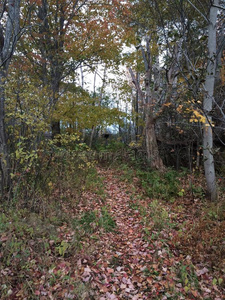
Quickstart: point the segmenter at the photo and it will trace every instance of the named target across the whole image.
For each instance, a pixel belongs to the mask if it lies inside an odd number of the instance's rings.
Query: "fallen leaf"
[[[209,271],[205,266],[203,269],[199,270],[196,271],[197,276],[200,276],[204,274],[209,272]]]

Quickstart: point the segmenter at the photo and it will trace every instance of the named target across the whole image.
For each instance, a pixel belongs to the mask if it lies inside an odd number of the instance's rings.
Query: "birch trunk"
[[[0,49],[0,173],[0,190],[2,195],[9,189],[10,185],[10,162],[9,153],[7,145],[7,139],[5,117],[5,84],[7,76],[7,72],[10,61],[13,54],[15,50],[16,44],[18,40],[20,32],[19,19],[20,21],[20,0],[9,0],[5,1],[5,5],[1,7],[1,15],[2,19],[5,11],[6,15],[5,30],[3,30],[3,27],[0,23],[0,38],[1,42]]]
[[[213,141],[212,122],[212,118],[210,114],[212,110],[212,105],[213,101],[215,80],[216,62],[216,28],[217,14],[218,8],[219,0],[214,0],[212,5],[210,9],[209,21],[208,30],[208,61],[206,78],[205,83],[205,93],[203,105],[204,113],[205,111],[206,121],[203,126],[203,148],[204,166],[207,188],[208,195],[211,201],[217,201],[217,191],[215,171],[213,152]]]

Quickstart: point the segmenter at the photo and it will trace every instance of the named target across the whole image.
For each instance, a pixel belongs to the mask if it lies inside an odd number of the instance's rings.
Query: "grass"
[[[169,170],[165,173],[163,174],[157,171],[149,171],[137,170],[136,174],[137,176],[140,180],[141,185],[144,189],[146,193],[147,196],[156,199],[162,199],[169,200],[174,197],[176,197],[179,191],[179,174],[178,172],[173,170]]]
[[[188,174],[184,171],[180,172],[168,168],[166,172],[162,173],[158,171],[145,168],[137,165],[135,169],[128,163],[122,163],[119,167],[120,172],[122,172],[121,179],[128,182],[132,181],[134,177],[139,178],[139,183],[144,190],[146,195],[151,198],[158,199],[163,199],[173,201],[174,198],[178,196],[179,192],[181,189],[180,178],[185,176]]]
[[[142,219],[144,238],[147,241],[161,241],[169,246],[172,251],[177,251],[183,255],[192,257],[192,262],[207,265],[214,277],[214,283],[219,288],[225,288],[225,283],[223,279],[225,272],[224,264],[225,258],[225,241],[224,237],[225,227],[225,203],[223,198],[217,203],[209,203],[205,196],[205,188],[203,184],[204,180],[203,175],[199,174],[189,174],[185,169],[182,173],[170,169],[163,174],[157,171],[130,168],[126,163],[125,165],[120,167],[123,173],[122,178],[128,182],[134,182],[132,178],[139,178],[135,185],[137,190],[140,186],[144,189],[148,204],[143,206],[143,199],[131,199],[129,206],[133,209],[139,211]],[[192,266],[188,267],[182,264],[175,267],[177,275],[188,295],[194,289],[198,290],[198,280]],[[176,299],[180,299],[179,294]],[[222,190],[222,185],[219,190]]]
[[[105,206],[103,206],[100,212],[96,210],[94,211],[88,211],[84,212],[80,218],[81,219],[74,219],[73,222],[73,227],[75,228],[79,228],[83,229],[86,233],[93,233],[99,229],[101,228],[105,230],[107,232],[113,232],[116,227],[116,223],[112,216],[110,214]]]
[[[154,224],[153,227],[154,229],[161,230],[166,227],[169,223],[170,219],[169,220],[169,215],[165,208],[162,207],[158,201],[159,200],[153,200],[149,205],[149,215]]]
[[[101,214],[98,222],[99,226],[103,228],[106,232],[112,232],[114,231],[116,227],[116,223],[115,221],[108,211],[106,207],[102,207],[101,212]]]

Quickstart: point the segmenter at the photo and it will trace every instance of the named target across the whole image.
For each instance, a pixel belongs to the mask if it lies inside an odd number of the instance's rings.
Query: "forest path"
[[[192,251],[192,239],[186,243],[185,236],[191,238],[194,232],[199,233],[195,226],[199,214],[194,218],[193,208],[194,204],[183,196],[183,209],[180,196],[175,203],[170,200],[150,199],[144,194],[139,179],[135,175],[135,170],[131,170],[124,165],[123,169],[97,167],[97,172],[92,170],[85,179],[86,189],[81,186],[79,192],[75,189],[67,189],[63,192],[57,187],[51,197],[45,218],[40,218],[40,214],[32,213],[28,210],[13,211],[9,217],[5,211],[0,216],[0,299],[14,300],[18,299],[51,300],[73,299],[78,300],[105,300],[109,299],[120,300],[145,300],[149,299],[162,300],[220,300],[225,299],[223,262],[222,257],[223,243],[216,240],[211,248],[212,235],[206,235],[210,242],[209,251],[217,246],[220,251],[214,252],[221,255],[208,256],[208,252],[203,252],[205,256],[198,252],[204,241],[199,234],[195,244],[196,252]],[[212,263],[217,260],[222,262],[217,271],[213,272]],[[213,227],[217,229],[224,224],[218,222]],[[221,227],[221,241],[225,240],[224,235]],[[205,232],[205,226],[200,234]]]
[[[155,252],[144,239],[143,227],[138,209],[132,208],[131,192],[132,186],[127,184],[109,170],[99,170],[100,175],[104,176],[104,183],[107,196],[105,204],[109,209],[110,213],[116,221],[116,234],[113,232],[104,234],[101,238],[101,242],[102,248],[98,254],[96,265],[99,266],[101,271],[98,275],[99,279],[103,279],[104,283],[98,286],[101,293],[106,294],[99,299],[149,299],[149,292],[154,289],[151,285],[151,279],[144,275],[144,270],[152,261],[152,253]]]
[[[80,261],[80,266],[82,271],[80,275],[84,282],[89,282],[97,294],[93,299],[105,300],[108,299],[131,299],[135,300],[148,299],[203,299],[197,290],[191,284],[187,278],[189,273],[186,269],[190,263],[189,258],[185,258],[181,255],[174,255],[166,241],[162,239],[163,233],[160,239],[154,237],[155,231],[152,226],[151,220],[146,220],[145,208],[149,207],[150,199],[145,199],[140,195],[141,191],[134,187],[132,182],[128,182],[122,181],[118,171],[99,168],[98,171],[99,175],[103,177],[106,195],[104,205],[116,222],[116,227],[114,232],[108,232],[102,231],[100,234],[100,239],[95,242],[93,251],[88,258]],[[185,279],[187,287],[185,292]],[[180,280],[178,276],[182,277]]]

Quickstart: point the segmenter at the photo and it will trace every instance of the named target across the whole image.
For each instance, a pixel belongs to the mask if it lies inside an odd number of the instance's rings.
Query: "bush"
[[[76,138],[66,135],[60,138],[61,147],[59,147],[55,144],[59,142],[59,140],[53,141],[43,142],[42,147],[35,151],[35,154],[31,160],[29,154],[24,158],[18,154],[18,161],[14,172],[12,175],[11,173],[13,185],[12,192],[14,203],[23,202],[23,205],[36,211],[41,210],[46,201],[51,197],[53,192],[60,196],[69,198],[73,193],[73,197],[78,198],[84,189],[88,180],[92,180],[93,176],[89,178],[88,176],[90,172],[95,167],[95,163],[92,158],[88,156],[89,150],[84,144],[78,144]],[[24,156],[25,150],[20,154]]]
[[[147,195],[148,196],[152,198],[162,199],[169,200],[177,195],[179,191],[179,183],[178,176],[179,176],[178,172],[177,172],[173,170],[169,170],[165,173],[163,174],[158,171],[149,171],[138,170],[137,175],[140,179],[142,187],[144,188]]]

